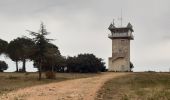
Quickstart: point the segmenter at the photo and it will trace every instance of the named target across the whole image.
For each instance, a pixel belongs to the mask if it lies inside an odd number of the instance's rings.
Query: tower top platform
[[[112,22],[108,28],[111,32],[111,35],[110,33],[108,37],[111,39],[128,39],[133,40],[134,38],[133,34],[131,33],[134,32],[133,27],[129,22],[128,25],[125,27],[117,27],[114,25],[114,21],[113,24]]]
[[[134,32],[133,27],[129,22],[128,25],[125,27],[117,27],[113,24],[115,23],[111,23],[109,27],[107,28],[113,33],[124,33],[129,31],[130,30],[132,32]]]

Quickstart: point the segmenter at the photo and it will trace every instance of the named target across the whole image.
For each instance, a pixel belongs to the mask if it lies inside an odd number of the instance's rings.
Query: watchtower
[[[112,41],[112,57],[109,57],[109,66],[108,70],[111,71],[122,71],[122,72],[126,71],[130,71],[130,40],[133,40],[134,38],[132,34],[133,30],[133,28],[131,24],[129,22],[128,25],[125,27],[115,27],[114,23],[115,22],[111,23],[108,29],[111,31],[111,35],[110,33],[108,36]]]

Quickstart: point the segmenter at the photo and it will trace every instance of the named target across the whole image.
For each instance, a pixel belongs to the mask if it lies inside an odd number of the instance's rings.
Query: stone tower
[[[134,38],[132,34],[133,30],[133,28],[131,24],[129,22],[128,25],[125,27],[116,27],[113,21],[112,25],[111,23],[108,29],[112,32],[110,33],[108,37],[112,40],[112,57],[109,57],[109,66],[108,70],[111,71],[130,71],[130,40],[133,40]]]

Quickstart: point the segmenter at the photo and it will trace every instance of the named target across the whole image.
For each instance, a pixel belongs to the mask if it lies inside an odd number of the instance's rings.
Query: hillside
[[[98,92],[96,99],[97,100],[170,100],[170,73],[135,73],[116,78],[114,78],[106,82],[103,86]]]

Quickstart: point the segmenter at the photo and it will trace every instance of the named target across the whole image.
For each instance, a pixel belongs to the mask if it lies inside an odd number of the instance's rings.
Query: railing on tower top
[[[108,34],[109,39],[110,38],[119,37],[129,37],[133,39],[135,37],[131,34],[133,33],[110,33],[112,34]]]

